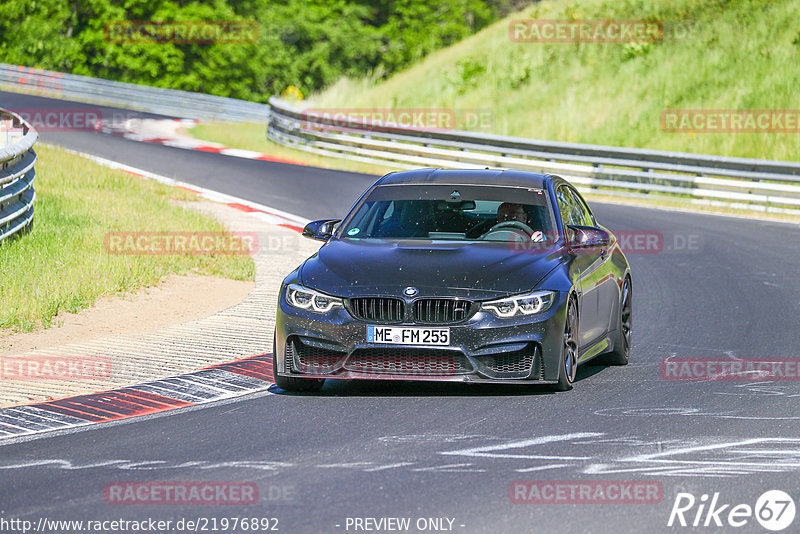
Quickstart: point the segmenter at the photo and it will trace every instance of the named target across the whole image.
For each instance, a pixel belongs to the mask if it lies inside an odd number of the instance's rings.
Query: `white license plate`
[[[395,327],[377,326],[367,325],[367,343],[380,343],[404,345],[425,345],[446,346],[450,345],[450,335],[449,328],[402,327]]]

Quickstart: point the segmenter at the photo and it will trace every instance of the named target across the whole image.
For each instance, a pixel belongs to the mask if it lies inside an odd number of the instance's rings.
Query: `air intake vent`
[[[293,337],[286,345],[286,368],[287,372],[294,372],[308,374],[325,374],[333,372],[339,367],[339,362],[344,359],[345,353],[328,349],[320,348],[305,344]]]
[[[426,375],[448,376],[471,373],[473,369],[466,357],[460,351],[444,350],[433,350],[410,348],[397,349],[381,348],[355,350],[343,367],[349,370],[369,374]]]
[[[403,300],[396,298],[385,298],[361,297],[357,298],[349,299],[349,311],[355,317],[362,320],[380,323],[399,323],[403,321],[405,310],[405,304]]]
[[[463,300],[438,298],[433,299],[423,299],[417,300],[414,304],[414,322],[424,324],[449,324],[462,322],[470,316],[470,312],[472,308],[472,302]]]
[[[543,362],[538,347],[534,344],[530,344],[521,350],[488,355],[481,355],[473,357],[480,365],[480,372],[492,378],[505,379],[518,379],[522,378],[543,379]]]

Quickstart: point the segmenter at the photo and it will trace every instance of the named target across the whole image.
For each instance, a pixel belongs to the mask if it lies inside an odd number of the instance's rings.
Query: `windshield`
[[[547,196],[543,190],[512,187],[484,187],[450,185],[446,186],[378,186],[343,224],[339,234],[341,238],[362,239],[368,238],[389,239],[436,239],[482,241],[502,241],[526,239],[541,242],[553,237],[553,219]]]

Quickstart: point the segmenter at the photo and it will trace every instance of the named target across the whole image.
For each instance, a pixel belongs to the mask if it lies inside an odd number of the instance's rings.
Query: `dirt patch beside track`
[[[178,276],[173,274],[155,286],[141,289],[134,293],[121,296],[103,297],[91,307],[76,314],[61,313],[55,318],[53,327],[30,332],[13,334],[0,339],[0,357],[41,349],[49,348],[67,343],[79,343],[97,337],[143,334],[170,325],[206,317],[241,302],[254,288],[254,282],[233,280],[193,274]]]

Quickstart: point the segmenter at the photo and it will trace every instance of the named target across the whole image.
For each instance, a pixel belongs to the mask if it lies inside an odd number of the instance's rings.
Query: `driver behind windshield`
[[[497,214],[497,223],[516,221],[527,225],[528,223],[525,211],[522,205],[520,204],[508,202],[504,202],[498,207]]]
[[[508,222],[517,222],[521,223],[533,231],[531,235],[531,240],[537,242],[544,241],[544,233],[536,228],[540,225],[537,225],[534,217],[532,217],[533,221],[529,220],[528,216],[523,205],[521,204],[509,202],[504,202],[498,207],[497,214],[497,224]]]

